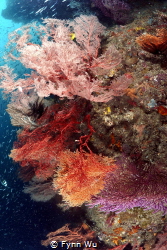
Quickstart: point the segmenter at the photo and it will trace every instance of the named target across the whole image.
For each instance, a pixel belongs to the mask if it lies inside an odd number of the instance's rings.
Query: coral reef
[[[82,226],[73,228],[67,225],[48,235],[48,240],[42,242],[46,247],[53,241],[65,240],[70,242],[79,241],[83,242],[88,239],[105,243],[100,249],[129,249],[162,249],[166,242],[167,186],[166,148],[167,144],[167,114],[166,31],[167,27],[165,13],[158,16],[153,11],[157,8],[161,9],[160,3],[151,4],[147,9],[135,9],[133,22],[122,26],[112,26],[107,28],[98,21],[97,17],[92,15],[87,16],[82,15],[71,20],[45,19],[42,24],[34,23],[24,26],[13,33],[8,44],[7,62],[12,61],[20,61],[26,69],[27,74],[23,75],[18,74],[8,66],[0,67],[1,87],[6,95],[10,94],[11,100],[6,111],[10,114],[12,125],[22,127],[18,132],[18,138],[9,156],[21,166],[19,175],[22,180],[29,183],[24,187],[24,192],[30,194],[31,198],[37,201],[49,201],[57,194],[61,195],[62,200],[60,205],[65,209],[72,207],[85,208],[87,220],[91,227]],[[94,0],[94,4],[117,22],[117,16],[113,9],[115,5],[118,11],[128,13],[130,9],[128,4],[121,1],[106,1]]]
[[[95,6],[99,8],[104,15],[104,16],[108,17],[112,19],[117,23],[119,24],[123,24],[127,23],[129,19],[130,7],[128,4],[123,1],[119,0],[92,0],[92,1],[95,5]]]
[[[87,210],[90,219],[95,222],[93,229],[98,232],[98,238],[103,241],[108,245],[114,246],[130,242],[133,246],[135,242],[136,247],[138,247],[147,241],[148,245],[146,249],[152,249],[156,242],[156,238],[163,229],[163,228],[166,223],[166,215],[165,218],[161,212],[154,213],[151,209],[147,211],[141,208],[137,208],[129,209],[123,212],[117,214],[113,213],[107,214],[99,211],[97,207]]]

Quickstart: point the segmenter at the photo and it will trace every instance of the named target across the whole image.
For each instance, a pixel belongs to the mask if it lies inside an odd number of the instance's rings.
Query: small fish
[[[46,5],[45,7],[41,8],[37,11],[34,13],[37,14],[43,12],[47,7]]]
[[[1,183],[3,186],[7,187],[7,183],[6,180],[2,180]]]
[[[76,37],[75,33],[70,33],[69,35],[71,40],[74,40]]]

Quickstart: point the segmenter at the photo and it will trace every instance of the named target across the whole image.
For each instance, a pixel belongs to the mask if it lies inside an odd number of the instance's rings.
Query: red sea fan
[[[14,161],[19,162],[22,167],[33,165],[37,174],[43,177],[48,177],[52,174],[57,163],[57,156],[61,150],[65,149],[71,145],[71,139],[75,140],[74,134],[78,132],[78,128],[80,113],[81,113],[80,106],[78,102],[70,102],[69,106],[68,106],[63,110],[57,110],[60,106],[56,104],[47,109],[43,115],[38,121],[39,127],[31,131],[25,128],[18,136],[18,141],[15,145],[15,148],[11,152],[10,157],[12,157]]]
[[[53,182],[57,190],[58,187],[60,191],[59,191],[65,201],[71,206],[79,206],[86,202],[90,200],[92,195],[99,193],[103,189],[104,183],[104,179],[107,173],[113,171],[116,167],[112,158],[104,157],[92,153],[80,152],[79,151],[73,152],[69,151],[65,151],[60,153],[58,160],[59,160],[59,167],[57,175]]]
[[[50,243],[55,241],[60,242],[62,241],[70,243],[70,242],[80,242],[82,245],[85,241],[96,238],[95,237],[95,232],[90,229],[87,224],[83,223],[81,227],[70,229],[69,224],[67,224],[60,228],[54,232],[49,232],[51,233],[47,234],[47,239],[41,242],[42,245],[46,246],[50,245]],[[76,243],[72,243],[74,244]]]

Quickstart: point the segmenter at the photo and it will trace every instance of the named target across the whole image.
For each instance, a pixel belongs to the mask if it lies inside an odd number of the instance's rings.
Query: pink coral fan
[[[46,34],[41,37],[41,45],[37,44],[29,43],[27,37],[27,43],[20,44],[17,47],[20,57],[16,57],[10,53],[10,57],[21,62],[25,67],[33,70],[31,74],[26,76],[26,78],[15,80],[17,76],[12,74],[12,72],[7,66],[1,67],[0,76],[2,80],[1,86],[5,91],[7,93],[14,91],[16,89],[22,90],[27,89],[34,89],[37,93],[39,97],[46,97],[52,94],[57,95],[60,97],[74,98],[75,95],[85,98],[91,101],[100,102],[106,102],[112,99],[116,95],[117,85],[124,91],[132,81],[125,75],[123,76],[124,80],[118,78],[116,86],[112,83],[104,89],[103,84],[103,80],[98,79],[98,72],[109,70],[118,65],[121,61],[121,56],[114,46],[109,46],[101,55],[99,52],[101,39],[100,36],[104,32],[105,28],[98,20],[96,16],[86,16],[82,15],[70,22],[56,19],[47,19],[43,22],[47,25],[43,26],[33,26],[38,30]],[[71,39],[70,34],[75,34],[75,39]],[[121,80],[124,84],[120,85]]]

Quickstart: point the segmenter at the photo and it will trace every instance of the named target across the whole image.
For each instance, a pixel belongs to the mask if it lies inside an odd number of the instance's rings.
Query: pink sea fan
[[[2,80],[1,87],[8,93],[17,89],[23,90],[26,89],[34,89],[40,97],[46,97],[52,94],[62,97],[66,97],[70,99],[77,95],[92,101],[99,102],[106,102],[112,99],[114,95],[118,95],[117,89],[125,90],[131,82],[128,76],[122,78],[118,79],[117,84],[113,83],[106,90],[103,86],[103,81],[98,78],[98,72],[111,69],[119,64],[121,60],[121,56],[114,46],[110,46],[103,54],[99,55],[100,44],[101,40],[100,35],[104,32],[105,28],[98,20],[96,16],[84,16],[82,15],[71,22],[54,19],[45,19],[46,26],[36,26],[36,29],[42,30],[45,34],[41,39],[41,45],[29,43],[28,42],[21,46],[17,47],[20,56],[16,59],[21,61],[24,66],[33,70],[33,72],[25,78],[15,80],[17,76],[12,74],[9,68],[1,68],[0,76]],[[76,41],[70,38],[70,32],[74,32],[76,37]],[[118,88],[121,79],[122,83]]]
[[[81,48],[85,50],[86,54],[89,58],[88,59],[92,57],[97,59],[101,41],[100,35],[105,31],[105,27],[101,24],[99,22],[96,16],[88,16],[82,15],[79,17],[75,18],[73,22],[71,22],[71,24],[73,27],[77,42],[78,42],[81,47]]]

